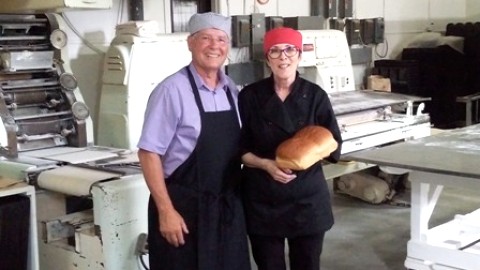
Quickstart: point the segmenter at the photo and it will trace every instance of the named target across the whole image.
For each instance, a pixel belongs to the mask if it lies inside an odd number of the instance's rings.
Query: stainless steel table
[[[428,224],[444,186],[452,186],[465,189],[480,190],[480,124],[448,131],[435,135],[371,150],[364,151],[348,154],[347,158],[352,160],[405,170],[409,172],[409,178],[412,183],[411,236],[407,246],[407,257],[405,261],[405,266],[410,269],[426,270],[441,269],[462,269],[475,270],[480,269],[480,209],[464,215],[456,215],[451,221],[432,228]]]

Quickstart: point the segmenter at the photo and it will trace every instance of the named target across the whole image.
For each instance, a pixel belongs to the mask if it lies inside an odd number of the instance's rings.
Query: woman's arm
[[[276,181],[283,183],[287,183],[296,178],[296,176],[291,170],[287,169],[283,169],[279,168],[274,160],[269,159],[261,158],[250,152],[249,152],[242,155],[242,161],[245,166],[255,168],[261,169],[265,171]]]

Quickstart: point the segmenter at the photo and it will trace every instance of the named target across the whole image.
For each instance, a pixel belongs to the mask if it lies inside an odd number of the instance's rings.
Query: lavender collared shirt
[[[188,78],[188,74],[185,67],[168,77],[156,86],[150,95],[146,108],[142,132],[137,147],[161,155],[164,172],[166,178],[187,159],[194,149],[201,129],[201,121],[199,111],[195,101],[193,91]],[[231,91],[234,103],[238,114],[237,102],[238,94],[238,89],[232,80],[222,71],[219,72],[220,80],[215,91],[210,90],[196,71],[191,63],[188,67],[192,73],[205,111],[221,111],[230,110],[230,105],[228,101],[226,93],[227,89]]]

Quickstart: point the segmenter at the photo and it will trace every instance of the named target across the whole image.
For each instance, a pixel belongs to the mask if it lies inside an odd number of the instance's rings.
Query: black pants
[[[320,234],[293,238],[288,238],[290,270],[320,270],[320,257],[322,250],[324,237],[324,233]],[[259,270],[286,270],[285,253],[285,238],[279,237],[260,236],[256,235],[250,235],[250,240],[252,248],[252,254]]]

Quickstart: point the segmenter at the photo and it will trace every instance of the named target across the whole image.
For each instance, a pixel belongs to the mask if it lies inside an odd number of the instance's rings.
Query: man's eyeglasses
[[[297,47],[293,46],[288,46],[282,49],[274,47],[269,50],[268,52],[268,56],[273,59],[276,59],[280,57],[283,52],[287,57],[292,57],[298,54],[299,53],[299,49]]]

